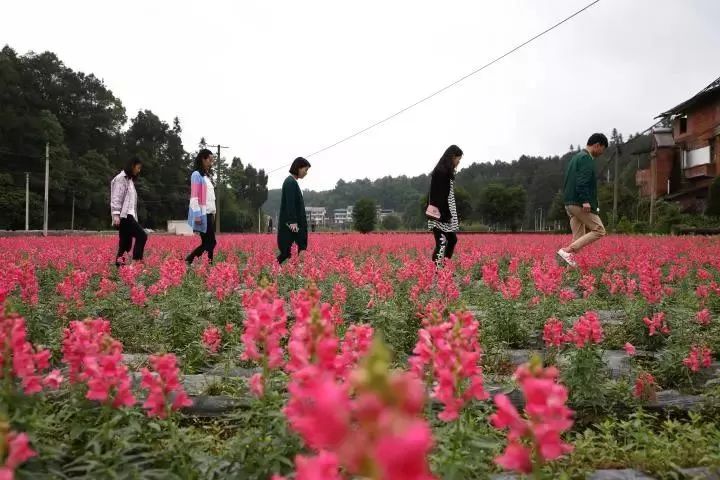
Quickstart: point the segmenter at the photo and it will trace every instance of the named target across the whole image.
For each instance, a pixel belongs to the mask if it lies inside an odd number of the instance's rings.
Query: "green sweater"
[[[583,203],[589,203],[593,213],[599,213],[599,205],[597,191],[597,178],[594,159],[586,150],[582,150],[573,156],[566,169],[564,183],[564,204],[582,206]]]

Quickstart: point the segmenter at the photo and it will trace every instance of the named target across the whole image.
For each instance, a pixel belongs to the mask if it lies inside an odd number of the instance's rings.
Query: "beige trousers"
[[[593,213],[585,212],[581,206],[573,205],[566,205],[565,208],[570,220],[570,225],[573,236],[573,240],[571,244],[568,248],[570,252],[577,252],[606,235],[606,231],[600,217]]]

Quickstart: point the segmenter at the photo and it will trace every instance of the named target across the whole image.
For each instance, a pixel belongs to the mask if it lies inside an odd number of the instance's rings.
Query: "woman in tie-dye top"
[[[188,218],[188,223],[194,231],[199,232],[201,239],[201,244],[186,257],[186,261],[190,266],[194,259],[201,256],[203,252],[207,252],[209,262],[212,263],[216,245],[215,232],[215,220],[216,206],[214,185],[211,179],[214,157],[211,151],[203,148],[196,157],[194,170],[191,176],[191,188]]]

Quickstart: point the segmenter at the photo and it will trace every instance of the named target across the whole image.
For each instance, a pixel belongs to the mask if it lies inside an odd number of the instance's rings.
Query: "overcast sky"
[[[180,116],[186,150],[195,150],[200,137],[229,146],[227,157],[238,156],[257,167],[272,170],[326,146],[414,102],[471,71],[590,2],[585,0],[428,1],[424,0],[302,1],[73,1],[3,0],[0,44],[8,44],[19,52],[52,50],[72,69],[96,73],[123,102],[131,119],[139,109],[150,109],[168,123]],[[339,179],[376,178],[388,175],[415,175],[429,171],[448,145],[456,142],[465,152],[463,163],[516,159],[520,154],[559,155],[571,144],[583,143],[593,131],[609,132],[614,126],[625,134],[645,129],[657,114],[688,98],[720,75],[720,0],[602,0],[597,5],[546,36],[450,90],[371,131],[309,159],[314,165],[302,187],[319,190],[332,188]],[[286,168],[270,175],[270,188],[277,188],[286,176]]]

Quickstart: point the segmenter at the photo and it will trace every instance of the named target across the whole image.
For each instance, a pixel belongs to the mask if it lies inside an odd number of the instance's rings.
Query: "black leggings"
[[[121,218],[119,228],[119,242],[118,251],[116,257],[116,267],[121,265],[120,259],[129,251],[133,245],[133,237],[135,240],[133,251],[133,260],[143,260],[144,249],[147,239],[147,234],[132,215],[129,215],[125,218]]]
[[[444,232],[437,228],[432,229],[436,245],[433,254],[433,260],[438,267],[442,266],[443,258],[452,258],[457,241],[457,235],[453,232]]]
[[[209,262],[212,263],[214,255],[214,250],[217,244],[215,236],[215,214],[207,214],[207,228],[205,233],[200,232],[201,244],[190,253],[186,258],[186,262],[192,263],[195,258],[202,256],[203,252],[207,252]]]

